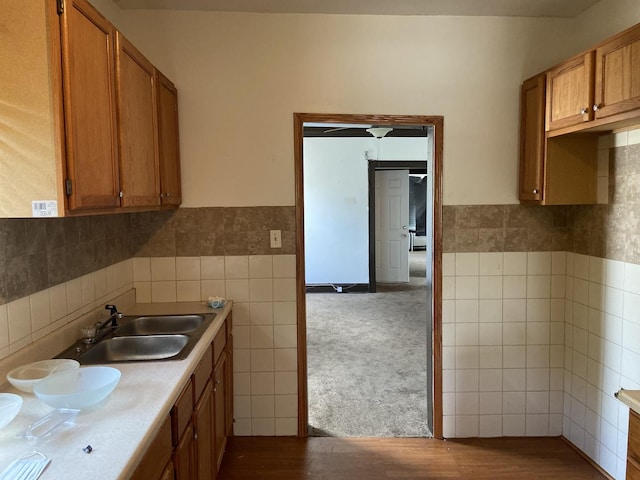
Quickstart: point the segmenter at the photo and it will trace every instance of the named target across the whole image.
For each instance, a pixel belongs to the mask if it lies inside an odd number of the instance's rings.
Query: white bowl
[[[94,367],[84,367],[55,374],[48,377],[36,383],[33,388],[34,394],[43,402],[55,408],[62,408],[81,409],[93,406],[107,397],[118,384],[121,374],[120,370],[110,367],[96,366]]]
[[[0,429],[9,424],[17,415],[20,410],[24,400],[19,395],[8,393],[0,393]]]
[[[34,384],[39,381],[53,374],[67,370],[79,368],[79,362],[71,359],[53,359],[49,360],[44,360],[18,367],[10,371],[7,375],[7,379],[15,388],[28,393],[32,393]]]

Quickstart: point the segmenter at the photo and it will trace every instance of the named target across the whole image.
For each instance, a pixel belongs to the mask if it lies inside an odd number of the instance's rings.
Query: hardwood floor
[[[419,438],[347,438],[325,437],[294,438],[289,437],[231,437],[217,480],[258,479],[277,480],[308,479],[314,480],[445,479],[507,479],[511,480],[540,479],[586,480],[606,478],[559,438],[517,438],[442,440]]]

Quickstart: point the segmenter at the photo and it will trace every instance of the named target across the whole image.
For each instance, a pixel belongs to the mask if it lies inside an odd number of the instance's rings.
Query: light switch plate
[[[273,248],[282,248],[281,231],[282,230],[270,230],[270,247]]]

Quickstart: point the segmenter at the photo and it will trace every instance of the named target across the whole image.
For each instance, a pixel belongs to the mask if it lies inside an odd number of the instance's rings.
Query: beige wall
[[[184,206],[294,205],[293,135],[292,112],[311,112],[445,115],[445,204],[494,204],[517,203],[516,195],[519,89],[521,81],[575,50],[571,48],[574,20],[480,17],[419,17],[237,14],[231,13],[126,11],[122,29],[158,67],[174,80],[179,88]]]
[[[639,22],[640,22],[640,3],[635,0],[600,0],[598,3],[578,17],[577,20],[579,27],[576,31],[576,43],[580,49],[587,49],[599,42]]]

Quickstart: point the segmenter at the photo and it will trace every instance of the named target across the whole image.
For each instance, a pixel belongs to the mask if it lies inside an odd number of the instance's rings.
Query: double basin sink
[[[203,333],[215,318],[215,312],[205,314],[143,316],[125,316],[118,320],[118,327],[107,327],[110,331],[94,343],[87,344],[82,342],[75,343],[56,357],[74,359],[83,364],[95,364],[148,361],[171,360],[180,360],[186,358]]]

